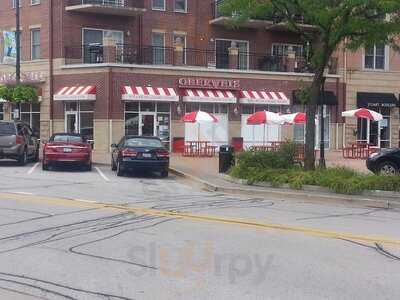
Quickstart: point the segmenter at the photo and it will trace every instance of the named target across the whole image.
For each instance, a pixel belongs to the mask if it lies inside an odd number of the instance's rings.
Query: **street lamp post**
[[[322,168],[326,168],[325,154],[325,150],[324,129],[324,106],[325,100],[325,78],[326,80],[325,76],[322,83],[321,90],[319,99],[320,105],[320,152],[319,167]]]
[[[21,74],[20,67],[21,62],[20,35],[20,0],[15,0],[16,10],[16,29],[15,33],[16,45],[16,84],[18,85],[20,84]]]

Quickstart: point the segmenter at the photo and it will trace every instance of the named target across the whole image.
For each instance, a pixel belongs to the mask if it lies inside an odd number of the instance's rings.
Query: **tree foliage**
[[[310,100],[307,106],[306,154],[305,169],[313,169],[315,165],[314,149],[315,145],[315,127],[314,118],[318,99],[325,80],[324,71],[328,64],[330,59],[339,46],[352,50],[384,43],[398,49],[397,40],[400,29],[400,0],[394,0],[225,0],[221,10],[225,13],[231,15],[238,26],[244,21],[250,19],[266,19],[285,24],[290,31],[297,33],[304,44],[311,46],[310,57],[310,62],[314,71],[314,75],[310,90]],[[303,23],[311,26],[308,30],[304,30]],[[299,22],[300,16],[303,22]]]
[[[2,99],[15,103],[33,103],[38,101],[38,97],[36,89],[33,87],[25,85],[18,85],[16,86],[0,86],[0,99]]]

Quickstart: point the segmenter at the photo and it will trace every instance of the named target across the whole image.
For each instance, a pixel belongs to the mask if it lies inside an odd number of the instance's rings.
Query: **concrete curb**
[[[309,190],[307,186],[305,190],[295,190],[287,187],[279,188],[273,188],[267,185],[248,185],[242,180],[238,180],[231,178],[227,180],[228,175],[221,175],[222,178],[227,181],[238,185],[238,187],[229,187],[219,186],[182,171],[170,167],[170,172],[177,176],[191,180],[201,184],[206,189],[210,191],[231,194],[261,196],[273,196],[282,200],[296,200],[303,199],[311,201],[335,202],[348,203],[353,203],[382,208],[400,208],[400,194],[382,191],[378,191],[370,193],[365,193],[361,195],[347,195],[334,193],[325,188],[316,187],[312,186]]]

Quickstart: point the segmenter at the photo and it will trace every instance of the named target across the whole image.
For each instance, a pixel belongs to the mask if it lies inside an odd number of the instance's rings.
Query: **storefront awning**
[[[58,90],[56,94],[54,96],[54,100],[57,101],[86,101],[90,100],[91,101],[96,100],[96,86],[74,86],[70,87],[66,86]]]
[[[324,105],[333,106],[338,105],[338,100],[336,95],[331,91],[324,91],[322,98],[318,100],[318,105],[322,101]],[[296,91],[293,91],[293,105],[303,105],[302,101],[298,95],[299,91],[298,90],[294,90]]]
[[[164,101],[177,102],[179,101],[179,97],[176,92],[174,88],[152,87],[128,86],[124,86],[122,89],[122,100],[127,101],[144,101],[142,100],[151,101]]]
[[[374,107],[395,107],[399,106],[399,102],[395,95],[391,93],[374,93],[360,92],[358,93],[357,94],[357,105],[359,108]]]
[[[230,103],[236,103],[236,98],[234,94],[230,91],[226,90],[210,90],[190,89],[186,89],[184,92],[185,94],[183,98],[184,103],[185,102],[207,102]]]
[[[245,104],[249,104],[272,105],[290,105],[290,99],[282,92],[278,92],[256,91],[245,91],[245,90],[240,92],[240,103]]]

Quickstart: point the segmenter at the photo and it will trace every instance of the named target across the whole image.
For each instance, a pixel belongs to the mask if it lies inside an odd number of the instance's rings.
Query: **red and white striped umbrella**
[[[290,124],[305,124],[307,119],[306,114],[307,113],[299,112],[297,113],[287,114],[281,115],[281,118],[284,119],[285,123]]]
[[[342,117],[350,117],[363,118],[368,119],[374,121],[379,121],[383,120],[383,115],[372,110],[369,110],[365,108],[359,108],[359,109],[342,112]]]
[[[251,125],[270,124],[270,125],[275,124],[279,124],[281,125],[285,123],[285,120],[278,114],[273,112],[265,111],[260,111],[251,115],[247,120],[247,124]]]
[[[187,113],[183,116],[182,120],[183,122],[192,123],[216,123],[219,121],[218,120],[215,116],[210,113],[201,111],[196,111],[188,113]]]

